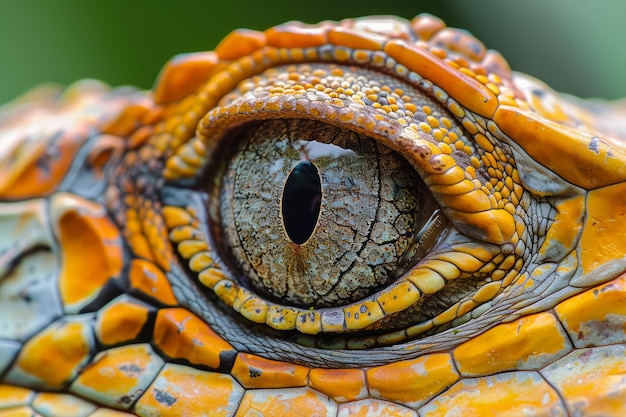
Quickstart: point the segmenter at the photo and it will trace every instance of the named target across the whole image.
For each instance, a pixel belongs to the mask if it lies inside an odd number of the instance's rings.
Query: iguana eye
[[[414,238],[437,206],[417,173],[402,156],[371,138],[351,131],[315,121],[297,120],[268,120],[241,131],[236,140],[237,145],[224,174],[220,199],[221,222],[226,246],[226,253],[243,285],[250,284],[256,290],[286,304],[304,307],[324,307],[342,305],[360,300],[383,287],[405,272],[416,261],[406,253],[415,247]]]
[[[227,323],[220,330],[226,335],[245,318],[249,340],[264,345],[279,337],[283,342],[328,349],[365,350],[433,336],[479,317],[510,284],[524,263],[525,243],[516,236],[525,226],[516,222],[515,206],[523,197],[515,180],[514,161],[508,148],[496,147],[493,136],[455,101],[427,81],[419,82],[417,74],[410,73],[411,83],[402,80],[407,68],[397,65],[396,76],[368,68],[319,63],[272,67],[235,85],[224,85],[223,97],[202,117],[192,138],[166,161],[164,175],[167,181],[161,193],[170,241],[188,268],[192,278],[185,296],[207,320]],[[213,307],[224,310],[229,314],[207,312]],[[474,141],[470,130],[483,133]],[[293,204],[293,198],[303,200],[302,206]],[[455,119],[461,113],[466,115],[462,123]],[[485,177],[497,180],[483,185]]]

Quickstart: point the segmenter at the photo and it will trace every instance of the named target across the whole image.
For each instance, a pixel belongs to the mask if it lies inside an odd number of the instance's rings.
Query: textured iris
[[[348,130],[309,120],[269,120],[252,126],[240,133],[223,179],[220,206],[224,238],[229,256],[239,281],[245,285],[251,284],[259,292],[286,304],[310,307],[332,306],[356,301],[391,283],[406,266],[402,264],[402,256],[409,248],[413,237],[422,225],[416,223],[416,218],[423,218],[427,199],[431,198],[416,172],[402,156],[373,139]]]

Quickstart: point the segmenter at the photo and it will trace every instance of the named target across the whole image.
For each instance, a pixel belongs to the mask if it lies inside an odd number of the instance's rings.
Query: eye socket
[[[464,111],[454,100],[425,81],[420,89],[395,77],[372,69],[319,63],[272,68],[240,85],[203,116],[194,136],[167,160],[161,197],[169,237],[198,287],[206,303],[199,303],[190,286],[189,307],[222,324],[221,330],[234,344],[244,332],[252,343],[265,344],[268,338],[280,337],[286,343],[330,349],[367,349],[427,338],[477,319],[488,320],[495,298],[501,295],[523,269],[525,245],[516,235],[525,225],[517,222],[512,212],[523,197],[511,155],[496,144],[483,119],[468,112],[461,124],[452,116]],[[307,154],[310,143],[323,144],[343,155],[360,154],[363,165],[335,164],[351,175],[338,177]],[[286,189],[304,179],[314,192],[304,192],[311,215],[305,217],[308,225],[297,232],[298,207],[284,205]],[[314,164],[309,174],[290,176],[302,161]],[[345,184],[376,190],[368,193],[347,192]],[[481,132],[476,142],[464,128],[471,126]],[[227,314],[205,313],[205,309],[224,308]],[[360,234],[356,224],[364,218],[370,218]],[[229,329],[240,325],[246,328],[234,333]],[[365,258],[374,253],[376,263]],[[446,109],[436,100],[449,102]],[[315,202],[319,193],[319,214]],[[294,213],[296,220],[284,219]]]
[[[252,125],[241,131],[235,141],[235,148],[224,173],[220,198],[221,223],[226,251],[240,284],[253,287],[256,292],[287,305],[316,308],[343,305],[360,300],[388,285],[419,261],[414,252],[417,236],[437,206],[417,173],[402,156],[373,139],[349,130],[310,120],[294,119],[290,120],[268,120]]]

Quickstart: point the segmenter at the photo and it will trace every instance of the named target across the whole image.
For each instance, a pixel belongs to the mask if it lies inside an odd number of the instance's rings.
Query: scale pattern
[[[626,105],[590,103],[559,95],[534,78],[512,72],[503,58],[464,31],[448,28],[434,16],[421,15],[412,20],[372,17],[309,25],[292,22],[263,31],[236,30],[211,51],[176,56],[164,67],[152,92],[109,88],[97,82],[79,82],[63,91],[41,87],[0,108],[0,416],[60,416],[299,415],[356,416],[521,415],[626,415],[626,302],[626,241],[620,237],[626,225]],[[403,156],[416,171],[441,211],[433,229],[444,236],[399,278],[357,301],[314,307],[286,305],[243,282],[228,264],[218,229],[222,156],[242,126],[275,119],[292,128],[300,118],[320,130],[340,128],[370,137]]]

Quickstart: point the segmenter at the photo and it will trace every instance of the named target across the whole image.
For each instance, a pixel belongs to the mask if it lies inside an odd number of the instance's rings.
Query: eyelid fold
[[[480,231],[479,238],[494,244],[517,243],[516,233],[524,226],[515,217],[516,207],[522,196],[522,188],[516,175],[513,160],[494,144],[496,140],[476,122],[469,123],[470,113],[466,114],[467,121],[460,126],[446,112],[442,113],[436,101],[428,98],[424,93],[393,77],[372,70],[334,66],[313,67],[304,65],[281,68],[280,72],[272,68],[256,79],[260,84],[248,81],[222,99],[221,105],[210,110],[200,122],[196,135],[167,160],[164,175],[171,180],[197,177],[197,164],[210,164],[214,154],[229,130],[253,120],[281,118],[302,118],[319,120],[371,136],[403,155],[420,173],[447,211],[447,215],[468,225],[465,229]],[[496,181],[485,185],[481,180],[480,170],[485,170],[483,178],[492,173]],[[474,142],[464,128],[471,126],[480,139]]]
[[[165,151],[176,148],[190,139],[200,118],[219,103],[220,99],[242,81],[273,67],[297,62],[331,62],[372,67],[414,84],[433,85],[421,73],[443,61],[450,67],[457,82],[472,76],[479,82],[497,92],[499,99],[507,99],[507,104],[515,99],[510,70],[502,58],[495,51],[477,52],[484,49],[481,43],[464,31],[446,29],[442,21],[429,15],[421,15],[409,22],[391,18],[373,18],[351,19],[337,23],[325,22],[318,25],[306,25],[294,22],[270,29],[264,34],[252,31],[234,31],[214,52],[207,52],[177,56],[164,69],[155,86],[157,103],[166,106],[167,119],[155,126],[155,133],[166,134],[158,139],[159,147]],[[403,41],[413,50],[429,51],[421,67],[408,67],[399,63],[384,51],[383,37],[393,45]],[[182,91],[190,90],[195,83],[197,94],[184,98],[178,103],[167,104]],[[435,93],[437,97],[444,100],[448,97],[444,88]],[[233,44],[247,45],[244,49],[232,48]],[[374,34],[378,41],[372,43],[371,39]],[[273,32],[282,36],[271,36]],[[446,36],[436,36],[439,32]],[[185,87],[180,89],[183,80]],[[208,79],[202,76],[208,73]]]

